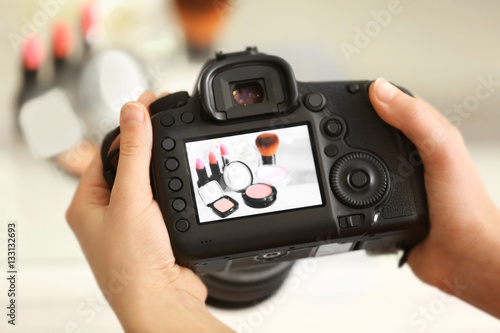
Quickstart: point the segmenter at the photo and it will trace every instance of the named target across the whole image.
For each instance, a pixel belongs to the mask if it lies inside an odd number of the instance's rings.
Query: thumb
[[[402,131],[418,149],[427,171],[429,172],[450,164],[450,158],[453,158],[452,153],[456,152],[457,144],[462,142],[460,134],[457,129],[442,116],[438,111],[421,99],[412,97],[403,92],[386,80],[379,77],[370,87],[369,95],[373,106],[378,114],[384,121]]]
[[[121,108],[120,125],[120,150],[116,176],[112,191],[110,202],[116,201],[116,204],[120,207],[125,207],[142,202],[149,204],[152,199],[152,195],[149,170],[151,157],[152,141],[152,129],[148,112],[145,106],[139,102],[129,102]]]

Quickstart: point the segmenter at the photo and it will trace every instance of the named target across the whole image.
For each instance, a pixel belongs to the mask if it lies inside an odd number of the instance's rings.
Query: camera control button
[[[160,121],[163,126],[168,127],[172,126],[175,122],[175,120],[173,116],[169,114],[165,114],[167,115],[162,116]]]
[[[180,232],[184,232],[188,230],[190,226],[190,224],[187,220],[183,219],[181,219],[176,221],[175,226],[176,230]]]
[[[349,226],[348,222],[347,217],[343,216],[345,217],[339,217],[339,225],[341,229],[344,229],[349,227]]]
[[[331,144],[327,146],[326,146],[324,150],[324,152],[327,156],[332,157],[334,157],[338,152],[337,146],[335,144]]]
[[[321,111],[326,105],[326,99],[323,94],[319,93],[309,93],[305,98],[304,102],[307,108],[315,112]]]
[[[171,138],[168,137],[164,139],[163,140],[161,144],[163,149],[167,151],[170,151],[174,149],[175,147],[175,141]]]
[[[324,125],[324,129],[325,133],[329,136],[336,137],[342,134],[342,125],[338,120],[332,119],[330,120],[328,120]]]
[[[363,216],[361,215],[352,215],[347,218],[349,223],[350,227],[356,227],[362,224],[363,218]]]
[[[346,216],[339,217],[339,226],[341,229],[345,229],[349,228],[356,227],[362,224],[363,220],[363,215],[359,214],[356,215]]]
[[[357,190],[361,190],[365,188],[370,182],[370,178],[368,174],[365,171],[357,169],[352,172],[349,176],[349,182],[352,188]]]
[[[170,171],[174,171],[175,170],[179,167],[179,163],[177,159],[173,158],[169,158],[165,163],[165,168]]]
[[[381,161],[373,155],[362,152],[352,152],[341,157],[335,162],[330,171],[330,183],[333,193],[338,200],[347,206],[354,208],[366,208],[374,205],[380,202],[388,191],[389,185],[389,178],[385,168]]]
[[[184,122],[186,124],[192,123],[194,121],[195,117],[193,113],[191,112],[184,112],[183,114],[182,112],[181,118],[182,122]]]
[[[179,191],[182,187],[183,183],[182,182],[179,178],[173,178],[169,181],[168,185],[169,189],[173,191]]]
[[[179,212],[183,211],[186,207],[186,203],[184,199],[180,198],[176,198],[172,203],[172,207],[175,211]]]
[[[348,84],[347,90],[351,93],[353,94],[358,92],[360,90],[360,86],[357,84],[350,84],[349,86]]]

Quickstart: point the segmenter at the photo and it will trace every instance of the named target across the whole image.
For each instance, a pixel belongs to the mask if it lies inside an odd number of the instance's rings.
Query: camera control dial
[[[376,157],[370,154],[362,152],[353,152],[345,155],[338,159],[332,167],[330,173],[330,184],[333,192],[337,199],[347,206],[355,208],[364,208],[375,205],[382,199],[387,191],[389,182],[387,174],[383,165]]]

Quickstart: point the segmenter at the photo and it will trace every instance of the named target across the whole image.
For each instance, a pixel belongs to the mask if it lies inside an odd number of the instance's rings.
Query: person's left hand
[[[207,295],[206,288],[198,277],[189,269],[177,265],[172,251],[167,230],[158,204],[153,198],[149,173],[152,144],[152,127],[147,107],[156,97],[152,92],[145,92],[137,102],[129,102],[122,107],[120,123],[121,127],[119,161],[114,185],[111,190],[104,180],[102,163],[98,153],[82,177],[66,216],[68,222],[77,237],[99,285],[105,296],[117,315],[126,331],[157,331],[166,329],[170,331],[185,330],[211,330],[220,332],[228,329],[208,312],[204,303]]]

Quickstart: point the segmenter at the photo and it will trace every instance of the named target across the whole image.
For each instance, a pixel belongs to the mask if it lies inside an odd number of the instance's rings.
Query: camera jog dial
[[[374,205],[381,201],[388,189],[389,185],[389,179],[384,165],[374,156],[370,154],[362,152],[353,152],[345,155],[339,158],[332,167],[330,173],[330,182],[331,188],[336,198],[345,205],[354,208],[366,208]]]

